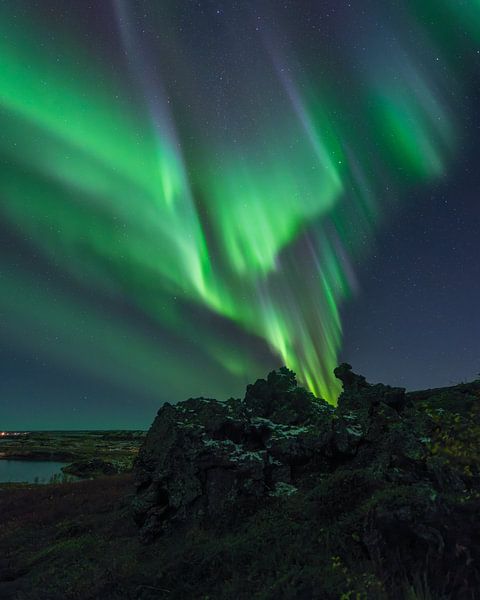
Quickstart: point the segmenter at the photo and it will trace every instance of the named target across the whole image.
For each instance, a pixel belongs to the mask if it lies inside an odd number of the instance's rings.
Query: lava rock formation
[[[366,383],[365,378],[352,372],[350,365],[344,364],[334,370],[344,389],[335,408],[298,386],[294,374],[285,367],[248,386],[244,400],[231,399],[224,402],[202,398],[191,399],[173,406],[166,403],[159,411],[141,449],[134,470],[136,493],[133,503],[134,515],[144,541],[152,541],[174,527],[207,524],[228,527],[280,498],[301,498],[311,515],[311,526],[304,531],[304,536],[316,536],[324,523],[337,523],[343,533],[351,535],[359,553],[373,564],[379,582],[392,598],[404,598],[401,583],[423,577],[436,597],[475,598],[480,586],[480,529],[477,518],[480,505],[480,476],[478,468],[478,441],[480,382],[453,388],[406,394],[404,389]],[[441,400],[453,399],[454,413]],[[307,587],[306,598],[317,596]],[[451,427],[457,427],[454,437]]]

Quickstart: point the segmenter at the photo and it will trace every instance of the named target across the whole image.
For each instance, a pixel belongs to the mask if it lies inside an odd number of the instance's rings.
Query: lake
[[[69,463],[49,461],[8,460],[0,460],[0,482],[9,482],[48,483],[50,479],[53,475],[62,475],[61,468]]]

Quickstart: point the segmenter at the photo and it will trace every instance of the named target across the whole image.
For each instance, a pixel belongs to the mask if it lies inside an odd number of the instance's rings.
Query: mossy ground
[[[154,544],[146,546],[139,543],[137,530],[129,513],[130,480],[127,475],[76,483],[12,489],[0,492],[0,554],[3,558],[3,579],[11,579],[0,584],[0,598],[87,600],[91,599],[142,598],[258,598],[385,598],[380,581],[376,578],[356,536],[350,502],[339,505],[336,520],[329,511],[330,526],[320,527],[325,515],[317,510],[320,497],[329,491],[315,490],[309,495],[272,500],[270,504],[249,517],[236,516],[235,521],[204,528],[197,527],[169,532]]]
[[[372,504],[399,500],[398,490],[381,488],[370,473],[339,472],[305,494],[275,499],[252,516],[237,514],[232,520],[202,528],[196,527],[168,532],[154,544],[145,546],[139,543],[137,530],[131,518],[129,504],[132,483],[127,475],[77,483],[18,489],[0,493],[0,553],[9,564],[10,580],[0,584],[0,597],[29,600],[152,599],[157,598],[250,599],[264,600],[278,598],[292,599],[381,600],[390,598],[361,540],[365,517]],[[405,598],[410,584],[412,598],[421,598],[422,576],[420,571],[406,581]]]

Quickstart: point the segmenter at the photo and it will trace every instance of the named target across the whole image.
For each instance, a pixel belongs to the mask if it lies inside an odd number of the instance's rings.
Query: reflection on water
[[[54,476],[58,476],[62,477],[62,473],[61,468],[67,464],[63,462],[45,461],[11,460],[0,460],[0,482],[17,482],[40,483],[48,483]]]

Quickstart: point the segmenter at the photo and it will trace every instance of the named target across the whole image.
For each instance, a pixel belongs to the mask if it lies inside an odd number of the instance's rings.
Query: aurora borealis
[[[6,421],[19,428],[23,418],[49,426],[44,411],[61,415],[53,426],[81,424],[105,424],[115,405],[122,416],[111,426],[140,426],[163,400],[177,401],[189,395],[240,393],[244,383],[285,362],[314,393],[334,402],[340,388],[332,375],[343,345],[342,311],[354,306],[358,286],[356,268],[372,259],[379,234],[412,209],[413,195],[446,181],[465,151],[465,124],[475,107],[465,102],[471,80],[478,71],[480,5],[475,1],[402,2],[310,2],[251,2],[98,0],[86,3],[24,0],[0,3],[0,121],[2,253],[1,336],[12,362],[2,395],[10,401]],[[69,399],[71,389],[89,389]],[[42,364],[49,375],[37,374]]]

